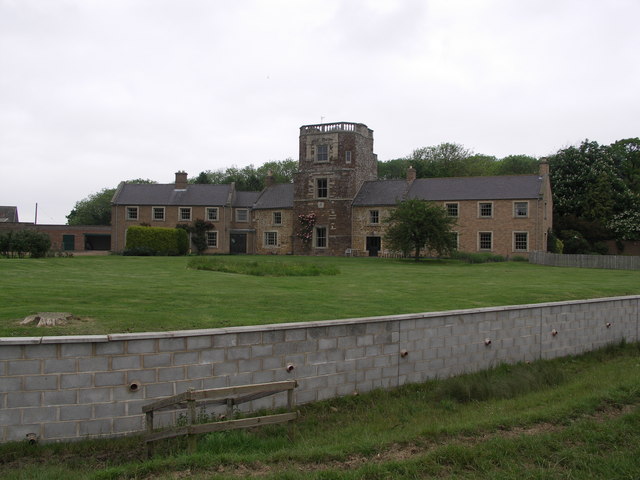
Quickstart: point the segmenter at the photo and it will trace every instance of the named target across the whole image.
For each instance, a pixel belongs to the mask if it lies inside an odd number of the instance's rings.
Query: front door
[[[232,233],[230,237],[230,254],[247,254],[247,233]]]
[[[62,240],[63,246],[63,250],[66,251],[71,251],[75,250],[75,235],[63,235]]]
[[[377,257],[379,252],[381,248],[381,237],[377,236],[367,236],[366,239],[366,248],[369,252],[369,256]]]

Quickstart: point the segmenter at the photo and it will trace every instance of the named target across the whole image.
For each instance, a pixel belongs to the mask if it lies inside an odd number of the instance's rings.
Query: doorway
[[[230,254],[247,254],[247,233],[232,233],[230,236]]]
[[[381,237],[377,236],[367,236],[366,239],[366,248],[369,252],[369,256],[373,257],[377,257],[379,252],[381,248]]]

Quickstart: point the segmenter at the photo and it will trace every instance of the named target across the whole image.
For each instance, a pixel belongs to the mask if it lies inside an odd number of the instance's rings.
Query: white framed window
[[[126,219],[129,220],[138,220],[139,216],[139,207],[135,206],[130,206],[126,207]]]
[[[451,234],[454,240],[455,249],[458,250],[459,248],[459,232],[456,231],[452,231]]]
[[[516,252],[528,252],[528,232],[514,232],[513,237],[513,250]]]
[[[492,232],[478,232],[478,249],[482,251],[491,251],[493,246],[492,243]]]
[[[478,205],[478,216],[481,218],[491,218],[493,215],[493,203],[491,202],[479,202]]]
[[[153,207],[152,210],[152,217],[154,221],[164,221],[165,219],[165,207]]]
[[[315,156],[316,162],[328,162],[329,160],[329,145],[327,144],[318,144],[320,145],[316,145],[316,154]]]
[[[218,207],[208,207],[206,210],[207,220],[210,221],[218,221]]]
[[[328,198],[328,179],[326,178],[317,178],[316,181],[316,198]]]
[[[314,230],[314,244],[316,248],[327,248],[328,243],[327,234],[327,228],[323,226],[316,226]]]
[[[458,217],[459,215],[459,204],[457,203],[445,203],[445,208],[449,217]]]
[[[277,232],[264,232],[264,243],[265,247],[273,247],[277,246],[278,242],[278,236]]]
[[[218,232],[216,231],[207,231],[206,233],[206,237],[207,247],[212,248],[217,248],[218,246]]]
[[[190,221],[191,219],[191,207],[180,207],[179,210],[179,217],[180,221]]]
[[[351,151],[346,151],[345,154],[345,163],[347,164],[351,164],[352,158]]]
[[[524,201],[526,202],[514,202],[514,217],[519,218],[524,218],[528,217],[528,212],[529,202]]]
[[[273,212],[273,217],[272,217],[274,226],[275,225],[281,225],[282,223],[282,212]]]
[[[379,210],[370,210],[369,213],[369,223],[372,224],[379,224]]]
[[[248,222],[248,209],[236,209],[235,214],[237,223],[238,222]]]

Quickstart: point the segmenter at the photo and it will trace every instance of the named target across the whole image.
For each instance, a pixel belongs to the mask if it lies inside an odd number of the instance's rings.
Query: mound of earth
[[[75,318],[73,314],[69,313],[53,312],[41,312],[34,315],[27,316],[25,319],[20,322],[20,325],[35,325],[36,327],[57,326],[61,326],[66,325]]]

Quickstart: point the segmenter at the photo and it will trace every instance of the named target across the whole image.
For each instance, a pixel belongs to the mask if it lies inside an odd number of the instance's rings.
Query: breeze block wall
[[[296,402],[301,404],[378,388],[386,388],[483,369],[500,364],[577,354],[623,340],[638,341],[640,295],[590,300],[341,320],[174,332],[122,334],[95,336],[0,338],[0,442],[19,441],[31,433],[44,442],[81,439],[138,433],[144,429],[141,407],[146,403],[193,388],[204,389],[292,379],[297,379]],[[247,409],[267,408],[286,405],[286,393],[252,402]],[[166,424],[175,418],[166,413],[160,420]]]

